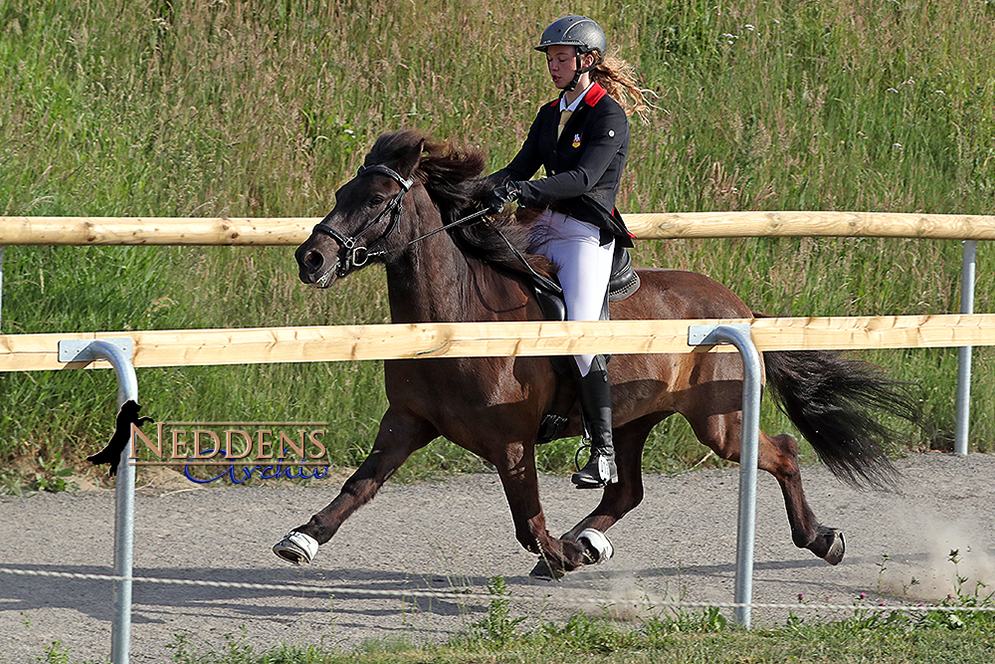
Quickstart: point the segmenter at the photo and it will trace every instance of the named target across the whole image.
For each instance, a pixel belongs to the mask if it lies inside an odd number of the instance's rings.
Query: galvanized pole
[[[132,593],[135,469],[130,462],[130,445],[126,445],[122,452],[117,468],[115,488],[116,494],[114,575],[122,578],[115,584],[114,601],[115,618],[112,630],[111,659],[112,664],[128,664],[130,655],[130,634]],[[87,341],[63,341],[59,343],[60,360],[66,362],[83,362],[101,359],[108,361],[115,370],[118,386],[118,402],[119,408],[128,400],[138,401],[138,391],[136,371],[131,361],[133,353],[132,338]]]
[[[958,348],[958,374],[956,396],[954,452],[965,456],[968,452],[968,440],[970,428],[970,395],[972,364],[972,346]],[[976,275],[976,255],[977,241],[969,240],[963,242],[962,257],[961,300],[960,314],[974,314],[974,291]]]
[[[737,562],[735,584],[735,621],[748,630],[751,624],[752,582],[753,578],[757,476],[758,472],[759,425],[762,388],[762,367],[759,353],[751,339],[749,324],[710,326],[689,326],[689,345],[710,345],[718,343],[732,343],[738,349],[744,366],[740,462],[739,506],[737,544]]]
[[[3,287],[3,264],[4,252],[6,247],[0,244],[0,333],[2,333],[2,309]]]

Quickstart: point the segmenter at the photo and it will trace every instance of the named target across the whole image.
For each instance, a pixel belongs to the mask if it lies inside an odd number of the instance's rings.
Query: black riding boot
[[[595,488],[618,482],[618,476],[612,439],[612,421],[610,387],[603,357],[599,354],[587,375],[579,379],[578,383],[581,411],[591,438],[591,455],[588,464],[572,476],[572,481],[579,488]]]

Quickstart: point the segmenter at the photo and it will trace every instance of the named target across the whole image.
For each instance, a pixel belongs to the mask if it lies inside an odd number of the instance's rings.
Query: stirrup
[[[571,479],[577,488],[599,488],[618,482],[617,466],[612,455],[592,454],[591,459],[585,467],[573,474]]]

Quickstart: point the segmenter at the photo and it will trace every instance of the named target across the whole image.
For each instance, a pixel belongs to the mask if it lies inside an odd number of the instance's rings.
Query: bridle
[[[379,165],[360,166],[357,177],[375,173],[384,175],[392,179],[400,186],[401,190],[374,219],[364,225],[352,236],[346,236],[326,222],[331,218],[332,212],[315,226],[312,231],[326,235],[335,240],[340,246],[338,261],[335,270],[338,278],[344,278],[353,271],[363,267],[373,258],[387,254],[386,250],[379,248],[396,229],[399,222],[404,197],[414,184],[414,180],[404,178],[390,167]],[[534,270],[527,260],[499,229],[495,229],[497,233],[537,281],[544,282],[546,288],[555,292],[562,292],[559,285]],[[431,236],[459,225],[479,218],[491,212],[487,207],[467,216],[448,223],[408,242],[408,247]],[[359,243],[359,236],[382,221],[388,214],[390,218],[386,228],[377,239],[365,246]]]
[[[386,250],[381,247],[397,227],[400,217],[404,197],[414,184],[414,180],[404,178],[394,170],[384,165],[364,165],[358,170],[357,177],[372,174],[383,174],[399,184],[401,190],[374,219],[365,224],[351,237],[345,235],[327,223],[331,217],[331,213],[315,226],[312,232],[322,233],[332,238],[339,244],[340,248],[336,271],[339,278],[343,278],[353,271],[366,265],[370,259],[385,254]],[[360,236],[389,216],[389,222],[379,237],[366,245],[360,244]]]
[[[315,226],[312,231],[329,236],[339,244],[340,248],[336,272],[338,278],[343,278],[353,271],[363,267],[373,258],[386,254],[386,250],[379,248],[395,230],[398,226],[404,197],[414,184],[414,180],[405,178],[389,167],[379,164],[359,167],[357,177],[375,173],[384,175],[393,180],[400,186],[401,190],[376,217],[364,225],[353,236],[348,237],[327,223],[331,217],[331,213]],[[488,214],[489,210],[485,208],[460,219],[453,221],[410,241],[409,246],[438,233]],[[390,218],[388,225],[380,236],[366,246],[359,244],[359,237],[368,230],[382,221],[388,214]]]

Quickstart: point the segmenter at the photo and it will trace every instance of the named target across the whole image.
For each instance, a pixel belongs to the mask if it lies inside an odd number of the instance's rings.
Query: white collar
[[[565,94],[560,97],[559,109],[561,112],[565,110],[572,112],[576,111],[587,95],[594,83],[592,82],[573,102],[568,105],[566,101]]]

